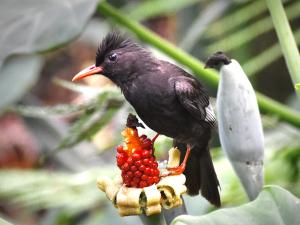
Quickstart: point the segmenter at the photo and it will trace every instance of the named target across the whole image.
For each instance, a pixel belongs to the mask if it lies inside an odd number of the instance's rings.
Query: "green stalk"
[[[198,60],[157,35],[145,27],[135,21],[131,20],[120,12],[120,11],[105,2],[103,2],[98,5],[98,11],[103,15],[107,16],[120,25],[125,27],[130,30],[134,33],[142,40],[154,46],[171,57],[176,60],[183,65],[187,66],[190,69],[195,73],[195,75],[208,84],[217,89],[219,78],[217,72],[213,70],[208,69],[204,69],[203,63]],[[257,98],[258,102],[261,112],[273,114],[275,115],[280,119],[289,123],[295,126],[300,127],[300,114],[286,106],[259,93],[257,93]]]
[[[296,42],[294,38],[293,34],[283,7],[281,0],[266,0],[272,19],[275,28],[281,47],[289,72],[294,84],[300,83],[300,57]]]

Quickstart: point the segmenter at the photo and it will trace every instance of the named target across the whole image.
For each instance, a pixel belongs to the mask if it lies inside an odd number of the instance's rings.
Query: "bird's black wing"
[[[214,113],[212,108],[209,102],[209,97],[204,90],[202,86],[195,78],[187,76],[180,76],[175,78],[174,85],[175,92],[177,97],[179,101],[186,110],[196,119],[201,121],[205,121],[213,127],[216,125],[216,121]]]

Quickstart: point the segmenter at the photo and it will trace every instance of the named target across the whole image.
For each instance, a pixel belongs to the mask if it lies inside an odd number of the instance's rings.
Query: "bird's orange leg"
[[[189,145],[187,146],[187,150],[184,158],[181,164],[177,167],[171,168],[167,168],[168,174],[167,172],[166,176],[173,175],[179,175],[183,173],[185,169],[188,158],[190,154],[191,149]]]
[[[151,141],[153,146],[153,150],[152,154],[154,154],[155,149],[154,148],[154,143],[160,134],[158,132],[152,139]]]
[[[153,140],[151,140],[154,145],[155,140],[157,139],[160,134],[158,133],[151,139]]]

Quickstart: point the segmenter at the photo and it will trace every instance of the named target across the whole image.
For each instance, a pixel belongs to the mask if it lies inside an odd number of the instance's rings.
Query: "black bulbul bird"
[[[177,66],[166,61],[160,60],[156,58],[148,51],[129,39],[115,32],[111,32],[104,38],[97,51],[95,64],[83,70],[73,77],[73,81],[96,74],[101,74],[107,77],[119,86],[126,99],[134,108],[136,112],[146,125],[160,134],[165,135],[174,139],[174,144],[181,150],[182,160],[186,152],[190,148],[191,152],[184,171],[186,178],[186,186],[190,195],[197,195],[200,189],[202,195],[210,202],[216,206],[220,206],[219,184],[209,151],[209,141],[211,137],[211,132],[216,124],[216,119],[209,101],[209,97],[200,82],[187,72]]]

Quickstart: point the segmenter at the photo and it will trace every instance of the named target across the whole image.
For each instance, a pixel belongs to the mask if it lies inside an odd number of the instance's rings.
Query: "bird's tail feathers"
[[[186,184],[188,190],[188,194],[195,195],[199,194],[200,189],[202,196],[206,198],[209,202],[218,207],[221,205],[219,191],[219,182],[216,174],[214,168],[211,157],[209,151],[208,146],[203,147],[206,149],[199,149],[199,146],[194,146],[191,150],[191,154],[189,157],[184,173],[186,177],[186,181],[185,186]],[[181,161],[182,161],[186,151],[186,144],[180,143],[175,143],[175,146],[179,148],[181,152]]]
[[[200,176],[201,182],[200,180],[201,185],[200,187],[202,196],[204,197],[215,206],[220,207],[221,203],[220,201],[219,188],[219,182],[214,168],[210,154],[208,148],[207,151],[203,152],[199,158],[198,157],[200,168]]]

